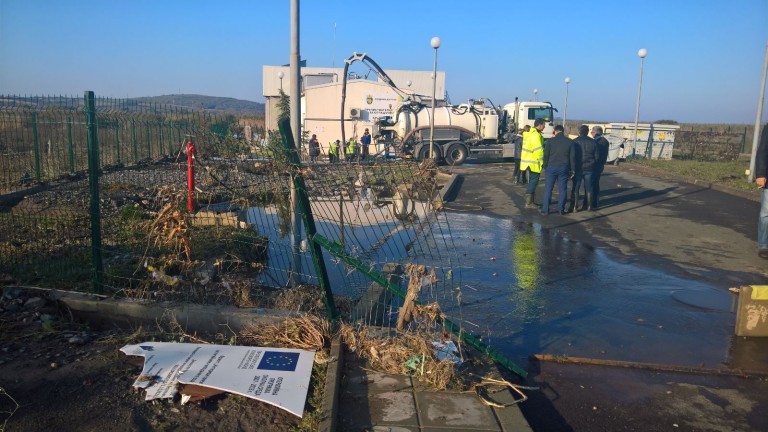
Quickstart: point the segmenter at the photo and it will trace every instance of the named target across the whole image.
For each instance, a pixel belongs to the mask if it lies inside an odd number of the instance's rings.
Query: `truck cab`
[[[554,112],[557,111],[550,102],[526,101],[517,101],[503,106],[503,111],[506,112],[510,129],[518,130],[526,125],[532,127],[536,118],[543,118],[546,122],[544,131],[542,133],[545,139],[553,136],[554,128]]]

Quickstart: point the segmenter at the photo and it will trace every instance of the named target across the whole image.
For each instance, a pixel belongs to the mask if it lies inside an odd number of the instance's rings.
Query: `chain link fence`
[[[0,200],[0,277],[7,284],[87,291],[144,301],[174,301],[316,311],[351,322],[402,329],[429,323],[430,331],[451,331],[485,352],[495,352],[461,329],[461,273],[448,218],[442,210],[441,191],[450,179],[431,162],[373,160],[330,163],[304,163],[290,138],[274,134],[255,147],[236,139],[228,132],[229,122],[203,113],[152,106],[146,109],[129,101],[95,99],[91,92],[82,103],[73,97],[43,102],[34,98],[1,98],[0,133],[2,190]],[[442,309],[460,314],[448,317]]]

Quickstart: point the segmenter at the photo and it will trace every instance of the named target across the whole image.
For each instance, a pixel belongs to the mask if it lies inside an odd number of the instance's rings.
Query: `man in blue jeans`
[[[579,128],[579,136],[573,140],[576,146],[577,154],[575,172],[571,194],[571,202],[569,208],[569,212],[577,212],[581,210],[593,210],[592,206],[594,193],[593,182],[593,171],[596,160],[599,157],[598,148],[594,140],[588,136],[590,131],[588,126],[582,124]],[[584,186],[585,192],[582,197],[583,203],[579,203],[580,185]]]
[[[768,259],[768,184],[766,184],[768,176],[768,123],[763,128],[756,156],[755,165],[755,180],[757,184],[761,189],[761,204],[758,222],[758,254],[760,258]]]
[[[542,118],[536,118],[534,122],[534,127],[528,131],[523,133],[523,138],[520,159],[520,170],[524,172],[528,172],[529,183],[525,197],[525,209],[536,209],[534,194],[540,178],[544,153],[544,139],[541,132],[545,129],[546,121]]]
[[[558,125],[554,127],[554,136],[547,141],[544,147],[544,153],[543,166],[545,173],[545,192],[543,201],[542,212],[543,215],[548,215],[549,211],[549,206],[555,181],[557,181],[559,193],[558,202],[558,212],[562,215],[567,213],[566,206],[567,191],[568,179],[574,175],[574,169],[576,166],[574,142],[564,135],[564,129],[562,125]]]
[[[600,179],[607,161],[610,144],[607,139],[603,135],[603,130],[601,126],[593,126],[591,133],[592,136],[598,149],[598,156],[593,166],[592,183],[593,194],[592,199],[591,206],[594,211],[599,207],[600,184]]]

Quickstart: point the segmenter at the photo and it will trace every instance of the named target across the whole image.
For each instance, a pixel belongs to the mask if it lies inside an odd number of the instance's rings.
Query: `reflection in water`
[[[460,312],[470,331],[481,333],[496,348],[518,363],[524,363],[528,355],[540,353],[604,359],[673,364],[688,366],[722,367],[724,362],[736,362],[736,357],[727,358],[733,332],[734,314],[728,310],[732,299],[724,288],[716,288],[698,281],[682,279],[659,272],[614,262],[600,251],[551,233],[539,227],[506,220],[466,214],[450,214],[452,233],[461,261],[463,284],[463,298]],[[672,294],[683,290],[711,297],[725,305],[719,310],[700,309],[674,300]],[[460,316],[457,305],[441,304],[450,316]]]
[[[449,280],[444,273],[450,270],[455,258],[450,256],[455,248],[447,246],[451,240],[444,214],[435,213],[431,205],[425,202],[410,201],[407,207],[399,213],[393,211],[393,206],[380,204],[368,198],[363,194],[360,200],[313,200],[311,204],[317,232],[326,239],[341,246],[347,254],[360,261],[370,269],[380,271],[388,263],[404,264],[408,262],[417,263],[427,262],[438,267],[439,280]],[[260,234],[269,238],[269,263],[263,274],[259,276],[259,282],[275,286],[287,286],[290,267],[291,248],[290,238],[279,231],[279,217],[274,207],[253,207],[246,210],[245,219]],[[371,280],[326,251],[322,251],[333,293],[357,299],[370,288]],[[318,284],[309,249],[305,243],[300,255],[303,280],[308,283]],[[455,271],[450,274],[459,281],[460,273]]]
[[[540,272],[540,267],[539,248],[536,237],[533,230],[527,230],[520,233],[513,245],[514,259],[512,263],[519,288],[528,292],[532,292],[535,288],[541,277]]]
[[[332,241],[341,241],[342,233],[349,253],[363,258],[377,268],[388,262],[413,262],[438,267],[442,289],[428,289],[424,294],[426,301],[438,301],[447,316],[519,364],[525,364],[527,357],[536,353],[690,366],[722,367],[725,363],[754,370],[765,369],[766,361],[749,361],[757,352],[768,353],[768,338],[748,341],[732,337],[735,314],[728,308],[732,300],[725,289],[610,260],[600,251],[551,233],[538,226],[477,215],[448,213],[447,221],[424,219],[410,225],[397,220],[376,219],[373,223],[339,223],[331,217],[317,220],[318,232]],[[290,245],[287,238],[281,238],[276,227],[276,216],[272,209],[252,208],[247,211],[248,221],[256,225],[259,233],[269,237],[270,259],[268,270],[260,277],[269,285],[286,285]],[[323,252],[334,293],[358,298],[370,287],[370,280]],[[672,293],[686,291],[688,296],[705,295],[725,304],[719,309],[701,309],[673,299]],[[309,253],[304,251],[302,257],[309,283],[316,283]],[[386,313],[396,312],[397,304]]]

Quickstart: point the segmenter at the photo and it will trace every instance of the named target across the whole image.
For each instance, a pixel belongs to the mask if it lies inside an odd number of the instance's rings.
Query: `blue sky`
[[[453,103],[489,96],[497,105],[533,97],[533,88],[539,88],[539,100],[549,100],[563,113],[566,75],[570,77],[567,118],[597,121],[634,121],[640,61],[636,51],[646,47],[640,121],[671,119],[683,122],[754,124],[768,32],[768,0],[567,1],[553,0],[549,2],[426,0],[367,2],[344,0],[305,0],[301,2],[301,57],[312,67],[338,66],[355,51],[366,53],[385,69],[432,70],[433,55],[429,39],[439,35],[438,69],[446,72],[446,88]],[[0,0],[0,94],[81,95],[84,90],[93,90],[98,96],[129,97],[184,93],[231,97],[262,102],[262,64],[288,64],[290,55],[290,2],[286,0]]]

